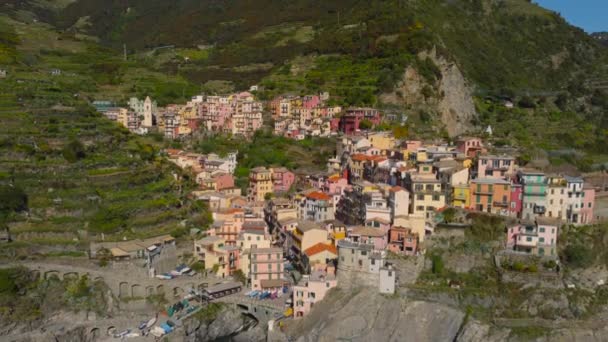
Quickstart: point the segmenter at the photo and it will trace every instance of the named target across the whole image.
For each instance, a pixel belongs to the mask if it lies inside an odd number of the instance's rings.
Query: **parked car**
[[[124,337],[131,332],[131,329],[126,329],[119,333],[114,334],[113,338],[122,338]]]

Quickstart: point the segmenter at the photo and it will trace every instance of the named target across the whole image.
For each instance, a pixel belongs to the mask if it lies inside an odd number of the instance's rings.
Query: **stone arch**
[[[165,290],[164,289],[164,285],[161,284],[156,287],[156,294],[161,295],[163,295]]]
[[[172,292],[174,297],[179,297],[184,295],[185,294],[184,290],[180,287],[174,287]]]
[[[106,331],[108,333],[106,334],[110,336],[114,335],[115,332],[116,334],[116,327],[114,326],[109,326]]]
[[[105,282],[104,278],[101,276],[97,276],[93,278],[93,282]]]
[[[130,293],[129,288],[129,286],[127,282],[120,282],[119,285],[119,294],[118,294],[120,298],[128,297]]]
[[[186,288],[188,292],[192,291],[196,291],[197,287],[196,287],[195,283],[188,283],[187,285],[186,283]]]
[[[146,296],[150,296],[155,294],[155,290],[154,286],[147,286],[146,289]]]
[[[89,335],[89,340],[92,341],[97,340],[99,337],[100,339],[100,329],[96,327],[94,327],[90,330]]]
[[[247,305],[239,303],[238,305],[237,303],[237,307],[247,312],[249,311],[249,307]]]
[[[140,284],[133,284],[131,287],[131,297],[138,297],[142,298],[145,296],[144,289]]]
[[[54,270],[51,270],[44,272],[44,279],[50,279],[52,277],[56,277],[56,278],[61,280],[59,271]]]

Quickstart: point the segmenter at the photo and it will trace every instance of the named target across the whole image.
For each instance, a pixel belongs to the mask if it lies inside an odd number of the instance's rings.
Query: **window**
[[[545,228],[544,227],[540,227],[539,230],[542,234],[543,233],[545,232]]]
[[[545,242],[544,237],[540,237],[539,240],[540,243],[544,243]]]
[[[424,211],[424,206],[417,206],[416,209],[418,211]]]
[[[588,208],[592,208],[592,204],[590,201],[588,204]]]
[[[418,194],[416,198],[418,200],[422,200],[420,201],[424,200],[424,195],[422,194]]]
[[[433,195],[432,198],[433,201],[438,201],[440,200],[440,196],[438,195]]]
[[[362,266],[362,260],[358,260],[358,263],[361,268]]]
[[[326,282],[326,288],[329,288],[330,287],[330,283],[328,282]]]
[[[526,241],[529,242],[533,241],[532,240],[532,237],[526,237]]]

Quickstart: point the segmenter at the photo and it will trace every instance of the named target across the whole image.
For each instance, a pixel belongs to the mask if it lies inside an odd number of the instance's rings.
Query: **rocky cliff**
[[[323,302],[317,304],[310,315],[301,320],[290,322],[287,326],[283,340],[295,340],[301,342],[347,340],[352,341],[452,341],[465,342],[488,341],[608,341],[607,328],[598,322],[590,321],[584,324],[574,321],[570,327],[567,322],[535,321],[537,326],[533,325],[532,318],[529,323],[524,320],[501,321],[502,325],[486,323],[473,319],[459,309],[442,303],[426,301],[409,298],[407,292],[392,296],[379,295],[374,289],[360,289],[354,290],[335,289]],[[273,341],[282,340],[274,337]]]
[[[450,136],[460,135],[474,128],[471,122],[476,114],[471,87],[456,64],[437,54],[434,50],[427,53],[420,53],[419,58],[423,60],[429,58],[438,68],[441,74],[440,79],[434,84],[430,83],[412,66],[406,68],[402,81],[397,84],[393,92],[383,94],[379,97],[382,102],[397,105],[405,105],[416,111],[424,111],[435,113],[440,122],[440,126],[444,127]],[[432,92],[425,91],[425,87]]]

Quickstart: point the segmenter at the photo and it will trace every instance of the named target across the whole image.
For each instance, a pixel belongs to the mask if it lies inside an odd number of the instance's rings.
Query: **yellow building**
[[[376,132],[368,135],[367,137],[373,147],[383,150],[393,149],[395,147],[396,143],[395,137],[389,132]]]
[[[257,167],[252,169],[249,176],[249,185],[247,197],[248,201],[253,202],[263,202],[267,194],[273,193],[273,188],[272,175],[271,171],[263,167]]]
[[[453,190],[452,197],[453,201],[452,205],[455,207],[466,208],[470,207],[470,189],[468,184],[453,185]]]
[[[297,226],[291,233],[291,247],[294,252],[301,255],[305,250],[319,243],[329,244],[330,242],[327,231],[325,228],[311,221],[298,221]]]
[[[441,181],[440,181],[433,177],[429,177],[425,175],[412,176],[412,189],[413,193],[412,200],[413,215],[420,216],[430,219],[434,214],[435,210],[444,207],[446,204],[445,194],[442,190]]]

